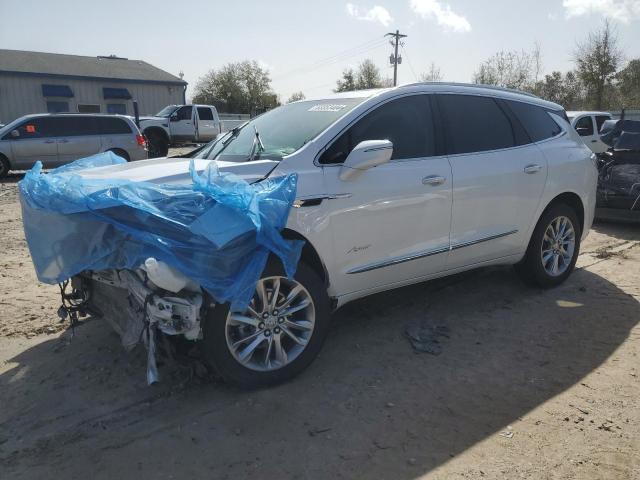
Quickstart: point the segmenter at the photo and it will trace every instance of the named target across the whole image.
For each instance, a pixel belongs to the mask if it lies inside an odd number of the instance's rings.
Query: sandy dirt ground
[[[205,478],[318,479],[333,478],[413,479],[417,478],[640,479],[640,227],[597,224],[584,244],[576,273],[560,288],[545,291],[524,287],[510,268],[490,268],[380,294],[352,303],[334,314],[332,329],[320,357],[298,379],[276,388],[245,393],[205,377],[196,362],[162,367],[163,382],[150,388],[145,383],[145,355],[142,349],[127,354],[105,321],[90,319],[77,328],[74,339],[57,321],[58,287],[37,283],[24,240],[16,185],[17,175],[0,184],[0,228],[3,251],[0,276],[0,479],[28,478],[105,479],[151,478],[164,479]],[[436,322],[449,328],[448,338],[441,338],[441,355],[414,352],[404,332],[411,322]]]

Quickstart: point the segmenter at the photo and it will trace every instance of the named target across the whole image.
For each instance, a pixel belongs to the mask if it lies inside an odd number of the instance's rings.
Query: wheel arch
[[[539,216],[539,218],[554,205],[559,204],[565,204],[572,208],[576,213],[580,224],[581,232],[583,234],[585,227],[585,209],[583,200],[577,193],[568,191],[555,196],[546,206]]]
[[[169,136],[167,132],[166,132],[164,128],[157,126],[150,126],[145,128],[144,129],[142,133],[143,133],[146,138],[151,133],[159,133],[169,144]]]
[[[313,244],[308,239],[298,232],[289,228],[285,228],[282,232],[282,236],[286,239],[291,240],[300,240],[304,242],[304,245],[302,250],[301,259],[319,275],[327,288],[329,285],[329,277],[327,269]]]

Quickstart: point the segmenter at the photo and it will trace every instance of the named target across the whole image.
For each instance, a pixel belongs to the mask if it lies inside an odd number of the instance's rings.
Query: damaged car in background
[[[600,132],[602,141],[610,148],[605,152],[598,154],[598,167],[599,173],[597,194],[596,215],[599,219],[640,222],[640,121],[626,120],[622,119],[617,121],[607,121]]]
[[[597,172],[588,149],[568,122],[561,106],[516,91],[469,85],[440,83],[407,85],[395,88],[344,93],[321,99],[294,102],[270,111],[220,136],[189,158],[165,158],[126,163],[110,153],[87,158],[44,174],[38,164],[20,184],[25,234],[40,281],[61,284],[63,303],[60,315],[73,318],[89,313],[106,318],[118,331],[127,349],[143,341],[148,349],[147,381],[157,381],[156,351],[161,339],[179,336],[198,344],[207,363],[228,381],[246,388],[274,384],[293,377],[314,361],[326,336],[331,312],[353,300],[379,292],[487,265],[513,265],[527,283],[547,288],[563,283],[573,271],[581,243],[593,221]]]

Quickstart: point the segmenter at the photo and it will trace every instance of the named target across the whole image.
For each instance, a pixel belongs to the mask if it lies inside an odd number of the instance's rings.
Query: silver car
[[[35,114],[22,117],[8,124],[0,129],[0,178],[6,176],[10,170],[23,170],[31,168],[38,160],[42,161],[44,168],[53,168],[87,156],[107,151],[111,151],[129,161],[147,159],[147,148],[145,139],[131,118],[119,115],[75,114]]]

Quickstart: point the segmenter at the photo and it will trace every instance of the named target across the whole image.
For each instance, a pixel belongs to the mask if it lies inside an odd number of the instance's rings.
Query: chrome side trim
[[[470,246],[492,240],[508,236],[517,233],[517,229],[510,231],[454,245],[416,253],[410,255],[394,258],[380,262],[373,263],[350,269],[345,273],[350,274],[362,273],[418,259]]]
[[[514,234],[518,232],[516,228],[515,230],[510,231],[474,240],[457,244],[451,246],[451,250],[454,250],[470,246],[492,240],[500,238]]]
[[[353,268],[345,273],[350,274],[361,273],[398,264],[434,255],[448,252],[450,247],[442,247],[437,249],[420,252],[405,256],[393,258],[382,262],[378,262]]]

